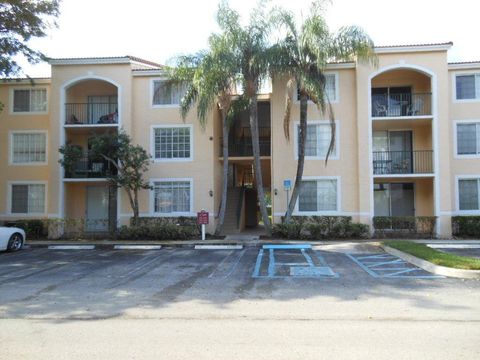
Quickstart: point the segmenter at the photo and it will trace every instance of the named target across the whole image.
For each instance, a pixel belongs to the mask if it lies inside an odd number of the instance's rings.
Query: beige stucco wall
[[[178,106],[151,107],[151,95],[152,77],[133,77],[132,106],[134,110],[135,126],[130,129],[134,142],[143,145],[153,156],[152,139],[152,127],[156,125],[191,125],[193,132],[193,156],[192,161],[175,161],[153,162],[146,177],[150,179],[177,178],[187,178],[193,180],[193,208],[190,215],[196,216],[196,212],[204,209],[212,215],[217,212],[215,208],[214,198],[208,193],[215,190],[215,174],[214,167],[218,165],[218,156],[214,146],[213,113],[210,114],[204,130],[200,125],[194,108],[183,121],[181,117]],[[150,201],[152,195],[148,189],[140,193],[140,212],[145,216],[153,215],[150,210],[153,206]],[[122,196],[121,205],[121,214],[125,215],[131,212],[126,197]],[[213,226],[209,226],[209,230],[213,230]]]
[[[435,52],[423,52],[380,54],[377,69],[364,65],[357,66],[357,83],[362,85],[357,90],[359,153],[368,151],[368,134],[365,129],[369,129],[369,120],[368,85],[371,78],[384,71],[406,69],[418,71],[427,74],[432,80],[432,109],[433,113],[432,122],[432,138],[435,149],[436,163],[436,189],[437,201],[435,201],[435,213],[439,218],[439,232],[445,236],[449,236],[451,232],[450,216],[452,209],[451,198],[452,194],[450,169],[451,147],[449,116],[449,99],[447,59],[447,51],[439,51]],[[372,191],[368,180],[371,172],[369,163],[362,162],[366,166],[360,166],[360,197],[361,211],[369,211],[372,205]]]
[[[358,152],[356,113],[356,82],[354,69],[343,69],[335,71],[338,75],[339,89],[339,101],[333,104],[333,109],[338,130],[339,138],[336,143],[338,159],[330,159],[326,165],[324,160],[305,160],[304,176],[340,176],[341,192],[341,203],[339,207],[339,213],[350,215],[357,217],[359,207],[358,200]],[[286,195],[283,186],[283,179],[295,180],[297,161],[295,157],[294,147],[296,143],[294,136],[294,126],[299,120],[299,103],[295,102],[292,107],[290,126],[290,142],[285,137],[283,127],[283,121],[285,105],[286,88],[286,80],[280,78],[273,81],[273,91],[271,99],[272,109],[272,187],[278,189],[278,195],[273,197],[273,212],[275,216],[275,221],[280,221],[280,217],[285,213],[287,205]],[[328,115],[322,114],[313,103],[308,105],[308,121],[321,120],[329,120]]]
[[[0,83],[0,102],[5,106],[0,113],[0,218],[11,218],[8,214],[11,210],[7,208],[7,203],[8,183],[14,181],[39,181],[47,183],[46,189],[48,198],[45,216],[49,213],[55,210],[54,205],[50,200],[51,187],[49,182],[50,180],[50,169],[52,166],[52,154],[55,150],[51,143],[51,135],[49,131],[50,125],[50,119],[49,114],[51,107],[47,105],[47,112],[43,114],[14,114],[11,106],[13,102],[12,98],[14,89],[30,88],[47,88],[47,100],[49,105],[51,93],[50,84],[43,80],[37,80],[33,86],[29,81],[23,81],[12,83]],[[10,149],[10,132],[15,131],[28,131],[30,130],[39,130],[47,132],[47,155],[48,159],[46,165],[13,165],[9,163]]]
[[[448,76],[448,84],[450,104],[449,109],[449,124],[450,128],[449,137],[452,145],[450,157],[451,157],[451,191],[452,197],[451,199],[453,212],[457,212],[456,186],[457,188],[456,176],[460,177],[466,175],[477,175],[480,179],[480,157],[472,158],[467,158],[457,157],[455,146],[456,122],[466,120],[476,122],[480,122],[480,100],[475,100],[457,101],[454,89],[455,75],[460,74],[469,74],[480,73],[480,68],[466,68],[459,70],[450,70]]]

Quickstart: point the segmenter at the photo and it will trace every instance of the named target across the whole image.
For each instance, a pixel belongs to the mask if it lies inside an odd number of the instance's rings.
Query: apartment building
[[[140,193],[140,212],[142,217],[168,217],[193,216],[203,208],[210,213],[209,231],[213,231],[220,202],[222,177],[221,120],[214,110],[203,129],[200,125],[193,110],[183,122],[178,107],[183,87],[167,85],[161,65],[137,58],[127,57],[52,59],[51,64],[52,74],[50,79],[9,79],[0,82],[0,102],[5,105],[0,117],[0,220],[31,218],[59,218],[86,219],[85,231],[104,231],[107,226],[93,220],[113,218],[120,224],[127,224],[132,214],[126,195],[121,190],[112,196],[107,185],[108,164],[88,156],[89,138],[105,132],[115,132],[122,128],[152,155],[152,163],[147,176],[153,188]],[[296,215],[347,215],[359,222],[371,224],[373,216],[437,216],[436,232],[439,237],[451,237],[451,215],[480,215],[480,62],[448,63],[446,55],[452,43],[377,47],[378,67],[356,63],[334,63],[327,66],[327,89],[335,114],[336,148],[326,165],[325,158],[331,131],[327,117],[321,114],[313,104],[309,104],[304,186],[295,211]],[[289,194],[284,187],[285,181],[295,179],[298,141],[299,103],[294,103],[289,140],[285,138],[283,126],[286,79],[274,78],[270,87],[258,95],[260,146],[264,187],[270,196],[273,221],[278,223],[285,212]],[[229,141],[229,198],[225,232],[235,232],[258,224],[256,188],[249,126],[247,114],[239,114],[231,129]],[[85,154],[71,172],[60,167],[58,148],[67,143],[78,145]]]

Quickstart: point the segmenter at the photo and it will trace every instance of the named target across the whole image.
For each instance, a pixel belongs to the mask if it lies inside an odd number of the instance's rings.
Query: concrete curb
[[[476,279],[480,279],[480,270],[472,270],[456,269],[443,266],[436,265],[430,262],[416,257],[399,250],[390,247],[382,244],[380,246],[387,252],[404,260],[414,265],[434,274],[457,278]]]
[[[243,249],[243,245],[196,245],[195,244],[194,249],[199,250],[239,250]]]

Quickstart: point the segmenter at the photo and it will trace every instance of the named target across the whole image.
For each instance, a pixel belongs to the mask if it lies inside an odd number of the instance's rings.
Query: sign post
[[[205,225],[209,224],[209,213],[203,209],[199,212],[197,212],[197,224],[201,225],[202,240],[205,240]]]
[[[289,179],[285,179],[283,182],[284,189],[286,192],[286,200],[287,208],[288,210],[289,202],[289,192],[291,188],[291,180]]]

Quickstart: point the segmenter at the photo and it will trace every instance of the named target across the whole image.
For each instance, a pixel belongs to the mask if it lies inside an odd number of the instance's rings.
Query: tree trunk
[[[257,99],[255,94],[252,95],[249,100],[250,124],[252,140],[252,145],[254,161],[254,166],[256,183],[259,203],[260,205],[260,210],[267,234],[269,236],[271,236],[271,225],[267,210],[263,185],[260,156],[259,136],[258,132]]]
[[[118,189],[116,185],[111,183],[109,185],[109,192],[108,215],[108,224],[110,235],[114,238],[116,237],[117,223],[117,195]]]
[[[221,203],[219,212],[217,228],[216,229],[215,234],[218,235],[221,233],[223,227],[225,216],[227,200],[228,186],[228,159],[229,153],[228,149],[229,133],[229,125],[227,122],[227,109],[222,109],[221,111],[223,130],[222,134],[223,138],[222,154],[223,156],[223,173]]]
[[[297,169],[295,181],[290,201],[289,201],[287,210],[284,221],[285,223],[289,223],[301,190],[303,173],[304,169],[305,153],[306,138],[307,126],[307,117],[308,99],[307,95],[303,92],[301,92],[300,97],[300,125],[298,133],[299,138],[298,141],[298,156]]]
[[[138,195],[138,190],[134,189],[133,192],[134,192],[133,203],[133,221],[135,226],[139,225],[139,214]]]
[[[125,188],[125,190],[129,199],[130,205],[132,209],[133,212],[133,216],[131,225],[135,226],[137,225],[138,217],[138,207],[135,206],[135,202],[134,200],[131,192],[132,190],[128,188]]]

